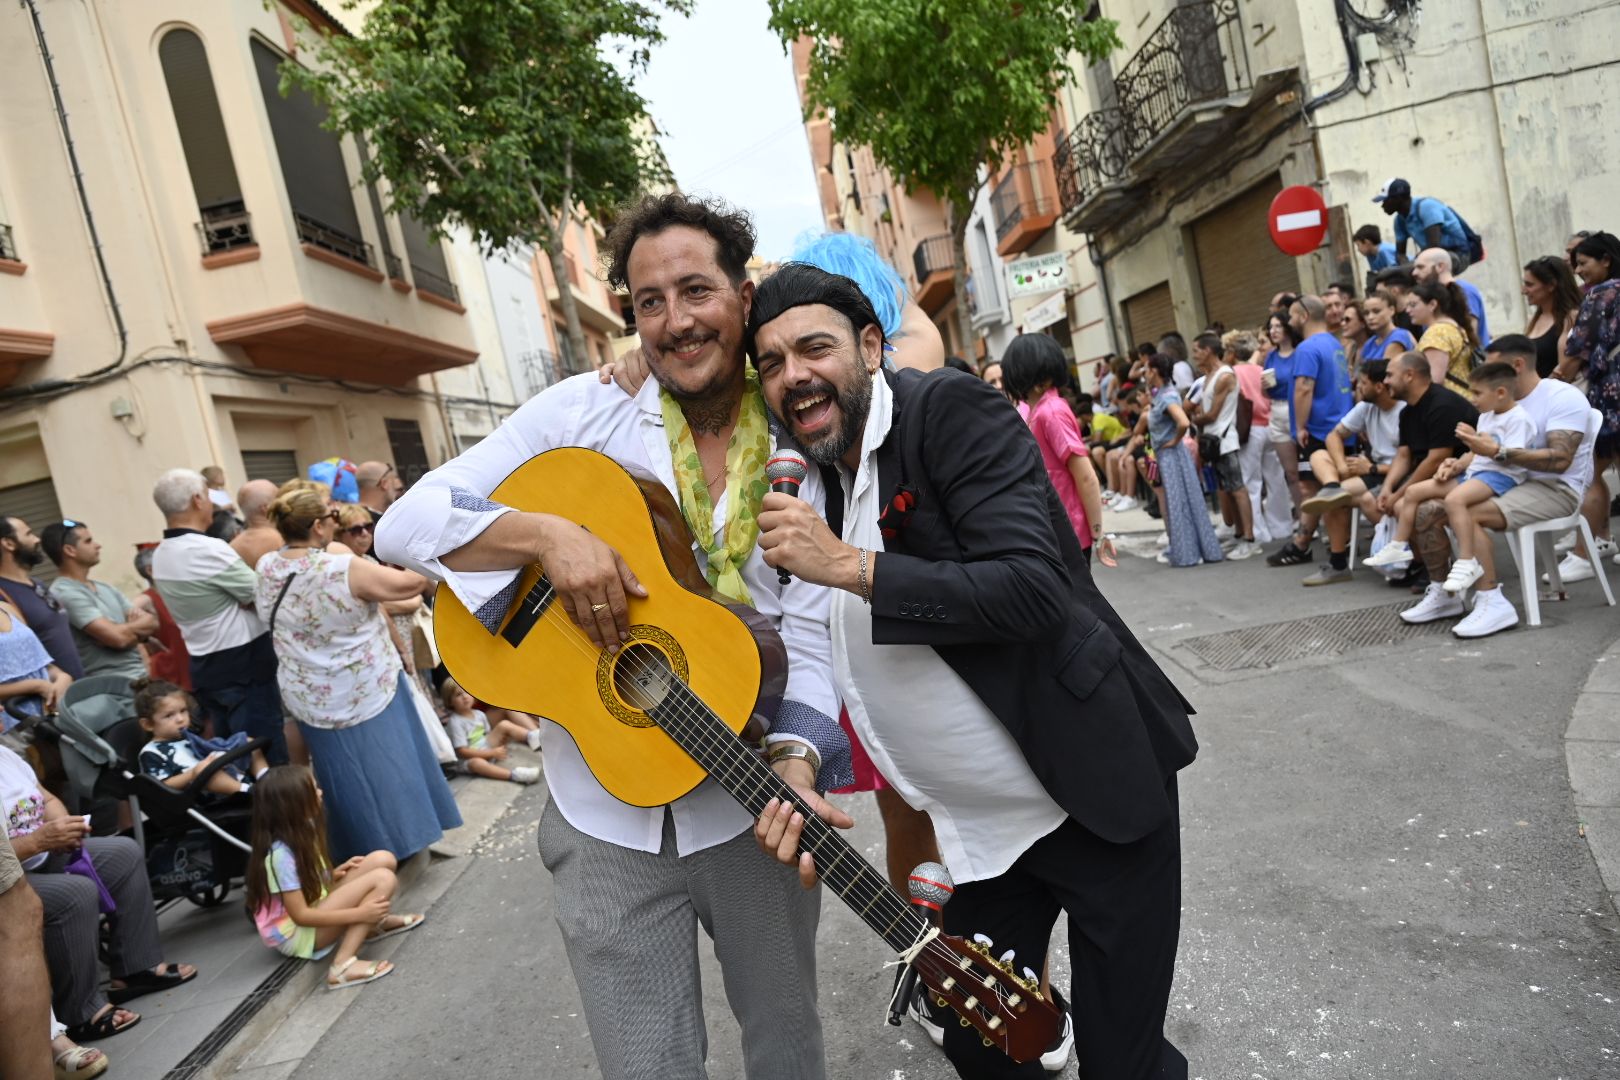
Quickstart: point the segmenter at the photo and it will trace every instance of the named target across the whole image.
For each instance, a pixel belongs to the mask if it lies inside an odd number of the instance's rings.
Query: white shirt
[[[1191,363],[1185,360],[1178,360],[1173,365],[1171,382],[1185,396],[1189,395],[1197,375]]]
[[[232,506],[232,498],[225,490],[221,489],[208,488],[207,490],[211,503],[217,508],[223,509]]]
[[[1236,382],[1236,374],[1229,366],[1219,365],[1212,374],[1204,376],[1200,404],[1206,415],[1210,411],[1219,386],[1226,381],[1223,376],[1230,377],[1230,385],[1219,414],[1205,424],[1204,434],[1217,435],[1220,439],[1220,452],[1222,456],[1239,451],[1240,446],[1235,421],[1239,399],[1241,394]]]
[[[1542,379],[1533,391],[1518,401],[1518,406],[1528,414],[1534,425],[1534,437],[1526,446],[1533,449],[1546,448],[1548,431],[1574,431],[1582,433],[1582,440],[1568,469],[1562,473],[1528,470],[1529,480],[1558,480],[1570,486],[1578,496],[1583,496],[1593,477],[1594,440],[1587,426],[1592,408],[1585,394],[1568,383],[1550,379]]]
[[[832,597],[833,664],[851,721],[877,768],[909,805],[930,815],[944,861],[958,883],[987,879],[1005,872],[1028,847],[1060,825],[1068,817],[1042,786],[1004,725],[930,645],[873,645],[870,608],[857,596],[838,589]],[[840,468],[845,490],[844,541],[875,552],[884,549],[879,527],[880,495],[876,451],[892,425],[892,393],[885,378],[875,377],[860,466],[853,478]]]
[[[1399,417],[1406,403],[1398,401],[1389,409],[1382,409],[1371,401],[1360,401],[1339,422],[1339,426],[1364,438],[1367,444],[1369,460],[1378,465],[1387,466],[1392,463],[1398,450],[1399,440]]]
[[[649,378],[633,400],[614,384],[602,385],[594,372],[569,378],[534,397],[477,445],[422,478],[388,510],[379,523],[375,542],[379,557],[445,582],[468,609],[476,612],[517,576],[518,570],[457,572],[439,560],[477,537],[508,509],[487,503],[487,497],[511,472],[541,451],[572,445],[597,450],[623,465],[653,474],[675,495],[677,488],[655,380]],[[785,587],[755,548],[741,570],[757,611],[772,621],[788,649],[789,669],[785,697],[836,718],[840,704],[831,680],[827,590],[792,578]],[[664,807],[632,807],[614,798],[595,780],[572,738],[559,724],[541,721],[548,787],[559,810],[576,829],[618,846],[655,853],[661,848]],[[754,820],[715,781],[707,780],[672,805],[678,852],[682,856],[722,843],[751,827]],[[823,504],[819,475],[810,469],[799,496],[819,510]],[[713,509],[716,534],[724,527],[726,498],[723,494]],[[702,550],[694,547],[700,565],[706,565]]]
[[[1534,422],[1522,406],[1516,404],[1502,413],[1486,412],[1480,414],[1476,430],[1480,434],[1492,437],[1502,448],[1527,448],[1535,438],[1536,430]],[[1522,482],[1529,471],[1524,467],[1495,461],[1492,457],[1480,454],[1474,454],[1464,476],[1471,477],[1480,472],[1489,471],[1502,473]]]

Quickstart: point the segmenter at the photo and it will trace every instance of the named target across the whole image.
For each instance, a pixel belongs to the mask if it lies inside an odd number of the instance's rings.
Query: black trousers
[[[1173,814],[1161,828],[1134,843],[1119,845],[1103,841],[1071,819],[1030,847],[1004,875],[960,885],[942,913],[945,932],[961,936],[982,934],[993,940],[992,955],[1015,951],[1014,968],[1042,971],[1054,922],[1061,911],[1068,917],[1072,978],[1070,996],[1080,1077],[1092,1080],[1185,1080],[1189,1072],[1185,1057],[1164,1038],[1163,1029],[1177,949],[1181,900],[1179,815],[1175,777],[1166,786]],[[1039,1060],[1017,1065],[953,1018],[946,1020],[944,1050],[960,1076],[969,1080],[1010,1080],[1045,1076]]]

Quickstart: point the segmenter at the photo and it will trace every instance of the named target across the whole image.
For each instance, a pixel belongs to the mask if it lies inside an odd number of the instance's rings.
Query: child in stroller
[[[141,727],[151,738],[139,751],[138,762],[142,773],[174,789],[187,789],[214,762],[247,742],[247,736],[239,734],[223,740],[207,740],[190,729],[194,700],[185,690],[164,680],[142,678],[133,683],[136,716]],[[262,750],[254,749],[251,754],[251,772],[246,775],[237,767],[228,765],[212,774],[202,787],[208,794],[229,796],[250,791],[253,782],[269,768]]]

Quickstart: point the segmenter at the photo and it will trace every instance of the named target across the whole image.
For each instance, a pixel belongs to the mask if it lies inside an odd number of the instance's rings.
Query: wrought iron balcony
[[[372,245],[339,229],[326,224],[295,210],[294,217],[300,241],[333,253],[340,257],[375,270],[376,264]]]
[[[954,261],[952,240],[949,235],[941,234],[920,241],[914,250],[914,269],[917,286],[916,302],[925,312],[932,314],[950,297],[954,288]]]
[[[237,200],[201,209],[201,219],[197,226],[204,256],[218,254],[253,245],[255,241],[251,226],[251,217],[242,201]]]
[[[390,252],[384,251],[384,261],[387,274],[391,280],[405,282],[404,264],[400,257]]]
[[[991,206],[997,225],[998,252],[1002,255],[1012,254],[1023,250],[1051,226],[1056,217],[1058,204],[1053,187],[1051,166],[1045,160],[1014,165],[997,185],[991,197]]]
[[[0,259],[16,262],[20,262],[15,243],[12,227],[6,224],[0,223]]]
[[[562,359],[558,354],[543,348],[534,348],[521,353],[519,357],[519,365],[525,385],[527,396],[533,396],[563,378],[570,373],[565,370]]]
[[[413,263],[411,264],[412,276],[418,293],[426,293],[459,304],[459,292],[455,284],[446,277]]]

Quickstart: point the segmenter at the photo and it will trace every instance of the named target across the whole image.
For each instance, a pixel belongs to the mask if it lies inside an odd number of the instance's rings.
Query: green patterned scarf
[[[708,581],[724,596],[752,606],[752,598],[740,571],[756,543],[759,530],[757,518],[764,494],[769,490],[765,470],[770,451],[769,425],[757,375],[750,366],[735,428],[728,444],[726,458],[727,515],[721,543],[715,543],[714,510],[689,424],[678,402],[665,390],[660,389],[660,403],[671,454],[683,517],[706,556]]]

